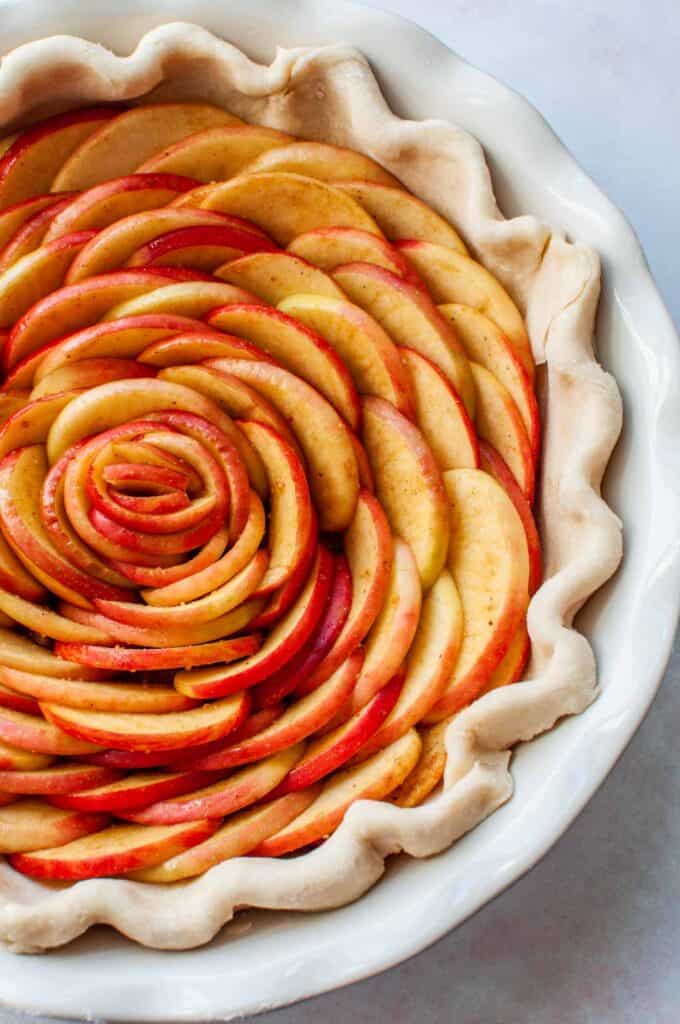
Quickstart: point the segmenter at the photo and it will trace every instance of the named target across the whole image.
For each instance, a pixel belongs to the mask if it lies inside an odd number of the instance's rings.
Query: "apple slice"
[[[219,108],[201,103],[148,103],[119,114],[82,141],[66,160],[60,162],[61,168],[52,183],[52,191],[69,189],[82,190],[106,181],[132,173],[147,159],[183,138],[204,130],[233,122],[236,118]]]
[[[82,836],[100,831],[107,823],[108,819],[105,815],[86,814],[54,808],[37,799],[26,799],[14,803],[0,811],[0,852],[7,854],[18,854],[42,849],[48,846],[55,846],[68,844]]]
[[[307,462],[309,484],[323,530],[334,531],[345,529],[353,517],[359,489],[358,472],[350,430],[331,404],[304,381],[282,367],[262,362],[227,359],[207,360],[208,367],[231,374],[244,381],[269,400],[286,419],[294,433]]]
[[[61,286],[68,268],[76,256],[93,236],[93,232],[85,231],[65,236],[40,247],[17,260],[0,275],[0,327],[9,328],[37,302]]]
[[[531,446],[517,406],[508,391],[495,376],[479,364],[470,363],[477,394],[476,425],[479,436],[497,450],[512,473],[529,503],[533,501],[535,481],[535,468]]]
[[[25,696],[12,690],[0,685],[0,705],[15,710],[29,714],[40,715],[40,710],[37,701],[31,697]]]
[[[238,216],[255,223],[280,245],[285,247],[297,235],[316,228],[330,226],[354,227],[380,235],[380,231],[373,219],[352,197],[332,186],[312,178],[288,172],[272,172],[255,174],[243,174],[226,182],[214,185],[200,204],[202,208]]]
[[[209,699],[229,694],[262,681],[291,659],[307,641],[321,616],[329,590],[333,565],[332,557],[324,547],[320,546],[308,580],[298,599],[283,618],[279,621],[256,653],[233,665],[225,665],[215,668],[190,670],[177,673],[175,677],[175,686],[180,692],[196,699]]]
[[[486,687],[484,693],[518,682],[522,678],[531,653],[531,642],[525,624],[522,624],[515,635],[504,657],[496,669],[492,674]]]
[[[399,673],[384,686],[356,713],[346,722],[312,742],[302,758],[278,787],[277,793],[287,793],[306,789],[346,763],[369,742],[372,736],[378,731],[398,700],[403,684],[403,673]]]
[[[512,473],[498,452],[483,440],[480,444],[480,466],[485,472],[490,473],[504,489],[512,501],[523,523],[527,541],[530,567],[529,586],[529,595],[533,595],[541,583],[543,574],[541,544],[535,520],[529,503]]]
[[[326,679],[339,667],[368,633],[382,609],[389,587],[393,557],[393,544],[391,532],[384,511],[376,498],[368,492],[361,491],[353,520],[345,535],[344,545],[352,582],[352,603],[343,627],[335,642],[319,665],[297,688],[297,696],[304,696]]]
[[[99,747],[69,734],[65,732],[55,723],[33,715],[29,715],[0,706],[0,739],[8,744],[33,753],[39,753],[57,756],[75,756],[98,752]]]
[[[116,875],[150,866],[171,857],[208,838],[215,830],[215,822],[197,821],[191,824],[171,827],[147,828],[124,825],[114,825],[101,830],[96,835],[75,840],[55,849],[44,849],[31,853],[18,853],[10,857],[10,864],[20,872],[36,879],[70,881]],[[101,816],[83,815],[80,817],[97,818]]]
[[[31,400],[74,390],[81,390],[99,385],[110,381],[143,377],[147,378],[155,376],[154,371],[133,360],[110,357],[85,359],[71,365],[62,366],[51,374],[44,376],[31,392]]]
[[[0,586],[21,597],[28,601],[39,601],[47,595],[45,589],[14,555],[11,548],[0,534]]]
[[[443,569],[448,549],[450,528],[448,503],[441,474],[431,450],[419,430],[390,404],[379,398],[368,397],[363,400],[364,420],[363,440],[376,482],[377,495],[384,508],[393,531],[409,543],[416,560],[424,589],[428,590]]]
[[[0,769],[11,771],[23,771],[40,770],[49,766],[53,760],[52,756],[32,752],[4,743],[0,740]]]
[[[72,789],[62,794],[50,796],[49,801],[53,806],[89,812],[106,812],[113,813],[138,809],[158,801],[167,799],[190,792],[211,781],[212,777],[207,773],[197,772],[138,772],[121,779],[117,778],[109,782],[80,787],[76,792]]]
[[[55,796],[74,792],[82,788],[101,786],[114,782],[119,776],[112,769],[81,763],[74,762],[40,770],[24,771],[0,771],[0,778],[3,782],[3,790],[14,794]]]
[[[373,316],[397,345],[402,345],[414,349],[434,363],[443,371],[462,399],[470,416],[474,413],[474,387],[467,358],[450,323],[443,317],[425,291],[381,267],[365,263],[354,263],[338,267],[333,273],[334,278],[350,299]]]
[[[192,770],[209,771],[219,771],[260,760],[277,752],[291,747],[326,726],[349,698],[355,683],[363,661],[363,651],[359,648],[323,683],[313,691],[290,706],[275,722],[258,734],[233,744],[226,743],[224,748],[202,757],[188,757],[182,766]]]
[[[59,641],[55,647],[56,653],[63,657],[90,666],[115,671],[151,671],[169,669],[182,669],[190,671],[193,666],[226,663],[248,657],[259,650],[261,641],[258,634],[248,635],[208,642],[162,647],[163,637],[159,632],[158,645],[146,648],[124,647],[118,643],[115,647],[84,643],[65,642]],[[109,627],[109,621],[103,616],[94,616],[95,620]],[[215,632],[225,635],[219,623]],[[252,617],[254,609],[249,607],[246,612]],[[112,637],[108,634],[105,638],[111,643]],[[110,619],[112,628],[117,624]],[[170,634],[169,642],[176,638]]]
[[[283,828],[306,809],[319,793],[318,787],[310,787],[303,792],[294,793],[265,802],[231,817],[211,837],[200,844],[153,867],[131,873],[129,877],[135,881],[151,883],[165,883],[177,881],[202,874],[218,864],[230,859],[247,855],[252,849],[269,836]]]
[[[51,117],[22,132],[0,160],[0,210],[24,200],[51,191],[61,191],[57,188],[52,188],[54,176],[77,147],[100,127],[119,113],[115,107],[91,106]]]
[[[534,461],[537,459],[540,446],[540,423],[537,403],[530,377],[511,344],[494,322],[472,307],[450,302],[439,307],[441,313],[454,325],[459,339],[466,351],[469,359],[485,367],[508,391],[516,404],[529,437]]]
[[[17,801],[18,797],[14,794],[6,793],[0,793],[0,807],[7,806]]]
[[[141,294],[110,309],[103,319],[114,320],[122,317],[155,314],[173,314],[199,320],[214,309],[231,303],[256,302],[256,297],[225,283],[210,280],[206,281],[186,281],[168,285],[166,280],[166,287],[157,290],[147,289],[147,294]],[[174,268],[161,268],[169,271]]]
[[[8,418],[16,412],[22,409],[29,401],[30,391],[26,389],[15,389],[11,387],[0,391],[0,425],[4,424]],[[0,348],[2,343],[8,336],[8,332],[0,332]]]
[[[415,279],[416,275],[407,260],[388,242],[377,235],[353,228],[335,227],[328,227],[314,230],[300,234],[289,243],[288,252],[327,272],[347,263],[364,262],[380,266],[401,277]]]
[[[337,185],[354,198],[373,218],[390,242],[405,239],[419,239],[449,247],[463,254],[467,251],[462,240],[453,227],[429,206],[403,188],[391,187],[387,184],[368,180],[338,181]],[[357,175],[357,179],[363,178],[363,175]]]
[[[358,428],[360,414],[358,396],[350,373],[331,345],[315,332],[284,313],[266,306],[233,303],[223,309],[215,310],[207,319],[211,327],[245,338],[260,348],[281,365],[306,381],[329,401],[354,430]]]
[[[413,770],[404,781],[389,797],[390,802],[402,807],[417,807],[426,800],[442,779],[446,764],[445,735],[452,718],[448,718],[436,724],[419,730],[422,743],[421,755]]]
[[[449,684],[461,650],[464,628],[462,607],[457,590],[450,573],[444,571],[426,596],[417,632],[408,656],[403,686],[393,708],[381,727],[365,744],[358,755],[361,759],[395,741],[421,720],[437,702]]]
[[[0,211],[0,260],[5,247],[10,241],[34,216],[61,204],[66,200],[70,200],[70,193],[65,196],[52,193],[45,194],[29,198],[14,204]]]
[[[64,660],[54,655],[51,650],[20,634],[6,629],[0,629],[0,664],[3,670],[11,669],[48,676],[54,676],[71,680],[96,680],[108,677],[100,671],[85,668],[78,664]]]
[[[69,392],[50,396],[30,402],[9,417],[0,429],[0,459],[21,447],[44,443],[54,420],[58,414],[73,398],[77,392]]]
[[[41,210],[29,218],[10,238],[0,252],[0,271],[5,272],[24,257],[35,252],[44,242],[53,221],[58,214],[69,206],[73,197],[72,193],[60,194],[59,200],[52,205]]]
[[[342,299],[310,294],[293,294],[278,304],[280,310],[317,333],[329,343],[347,366],[360,394],[372,394],[391,402],[406,416],[412,417],[414,409],[410,384],[401,361],[398,349],[380,325],[364,310]]]
[[[72,621],[46,607],[35,604],[7,591],[0,587],[0,610],[15,622],[19,623],[35,634],[55,640],[81,645],[106,643],[109,638],[101,630]],[[67,654],[63,654],[66,660],[70,660]]]
[[[463,253],[429,241],[416,241],[408,240],[398,244],[399,250],[410,262],[424,281],[435,303],[456,303],[471,307],[485,315],[497,325],[510,342],[529,376],[533,380],[534,364],[530,344],[522,317],[514,302],[497,279],[481,265]]]
[[[152,343],[139,356],[139,361],[156,367],[167,368],[202,362],[209,358],[239,358],[260,360],[267,358],[259,348],[241,338],[224,334],[219,331],[206,329],[202,323],[198,326],[195,321],[188,321],[194,323],[194,328],[191,333],[177,335]]]
[[[466,706],[480,694],[503,658],[524,617],[528,603],[529,562],[525,535],[521,520],[512,502],[500,485],[482,470],[461,470],[448,471],[444,477],[451,508],[451,539],[448,564],[459,592],[464,615],[464,635],[459,658],[448,686],[426,720],[437,721]]]
[[[301,293],[318,295],[341,299],[343,294],[331,277],[302,259],[285,252],[257,252],[231,261],[224,264],[215,271],[216,276],[234,285],[249,291],[271,305],[276,305],[288,296]]]
[[[50,675],[42,675],[32,671],[23,671],[2,665],[0,669],[0,681],[18,695],[25,694],[36,700],[87,710],[138,713],[166,713],[183,711],[193,707],[195,703],[171,687],[155,683],[140,683],[124,681],[94,682]]]
[[[161,234],[134,252],[127,262],[127,266],[162,266],[191,267],[211,273],[224,263],[250,253],[265,252],[277,252],[278,248],[267,238],[259,232],[227,223],[222,224],[186,227]]]
[[[445,375],[433,362],[414,350],[405,347],[400,350],[403,365],[409,377],[415,404],[415,420],[436,459],[441,470],[479,467],[479,451],[475,429],[463,403]]]
[[[270,757],[232,773],[224,779],[211,785],[177,798],[159,802],[136,812],[126,812],[120,816],[143,825],[172,824],[204,818],[220,818],[261,800],[277,786],[299,759],[303,750],[303,743],[275,753]]]
[[[331,834],[340,824],[350,806],[360,799],[382,800],[403,781],[417,762],[421,747],[421,742],[416,731],[412,730],[394,743],[359,765],[345,769],[335,775],[324,784],[320,795],[301,815],[280,831],[262,842],[250,854],[254,856],[280,856],[311,844]]]
[[[98,737],[96,742],[122,750],[148,752],[183,749],[223,737],[237,727],[246,717],[249,707],[249,697],[244,693],[237,693],[227,698],[182,712],[161,714],[152,714],[93,712],[52,704],[41,704],[44,713],[51,723],[61,726],[73,736],[87,738]]]
[[[262,153],[275,147],[285,145],[293,139],[290,135],[259,125],[235,122],[198,132],[165,148],[148,159],[138,168],[138,173],[164,173],[186,175],[205,183],[224,181],[240,173],[243,168]]]
[[[329,182],[358,179],[401,188],[399,181],[376,162],[363,154],[354,150],[315,141],[293,140],[286,145],[271,149],[259,155],[244,169],[246,173],[275,172],[290,172]]]
[[[359,711],[379,692],[398,671],[412,644],[420,620],[422,597],[418,568],[410,546],[399,538],[394,539],[394,554],[389,581],[381,610],[365,642],[366,657],[349,705],[350,714]]]

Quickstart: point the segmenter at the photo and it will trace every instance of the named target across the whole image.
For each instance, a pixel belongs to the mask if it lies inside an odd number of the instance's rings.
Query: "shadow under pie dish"
[[[362,56],[343,47],[283,53],[266,69],[196,28],[166,26],[147,37],[124,70],[113,56],[76,41],[55,40],[43,60],[45,81],[63,63],[81,62],[84,104],[22,126],[22,51],[14,54],[3,120],[22,129],[0,162],[0,329],[4,330],[0,487],[3,634],[0,709],[3,875],[9,898],[0,908],[0,936],[17,949],[48,948],[103,920],[150,946],[183,948],[207,941],[239,905],[317,909],[355,899],[381,874],[385,855],[400,850],[423,857],[443,849],[509,797],[508,749],[587,705],[597,692],[592,652],[570,623],[577,609],[619,564],[619,526],[596,492],[621,423],[617,390],[592,357],[591,339],[600,278],[596,256],[528,216],[505,222],[497,211],[481,149],[466,133],[439,122],[403,122],[391,115]],[[210,105],[182,93],[182,70],[200,52],[210,73]],[[75,885],[29,898],[16,873]],[[85,86],[92,66],[107,72],[107,91],[93,97]],[[134,893],[143,880],[154,902],[153,920],[139,912]],[[148,96],[170,54],[176,77]],[[540,454],[539,541],[531,511]],[[273,860],[325,840],[311,854]],[[79,878],[118,876],[81,886]]]

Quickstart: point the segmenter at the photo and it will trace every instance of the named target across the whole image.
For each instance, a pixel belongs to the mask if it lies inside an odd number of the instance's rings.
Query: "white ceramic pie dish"
[[[310,918],[258,916],[255,928],[224,952],[229,930],[210,949],[180,955],[168,973],[167,956],[134,949],[108,935],[70,948],[80,955],[58,954],[39,961],[14,961],[0,987],[0,997],[14,1005],[61,1014],[141,1019],[196,1019],[232,1016],[275,1005],[369,974],[418,950],[459,921],[521,873],[554,841],[602,779],[636,726],[654,692],[672,636],[677,570],[668,555],[678,508],[678,496],[662,491],[673,484],[670,444],[674,432],[668,418],[679,411],[663,401],[658,381],[668,384],[678,370],[674,336],[642,264],[636,242],[619,217],[576,168],[534,112],[489,79],[472,70],[418,30],[400,23],[390,35],[392,53],[413,55],[413,64],[397,60],[392,72],[380,49],[385,33],[385,16],[349,7],[345,19],[315,18],[316,5],[278,3],[246,8],[235,4],[216,20],[199,4],[164,4],[159,18],[111,20],[103,6],[88,14],[60,9],[58,27],[34,5],[26,13],[8,12],[7,46],[56,31],[76,33],[128,52],[145,29],[171,18],[191,19],[222,34],[259,59],[272,59],[272,40],[288,45],[346,40],[363,50],[381,75],[392,106],[415,117],[439,115],[463,125],[481,140],[492,158],[497,194],[507,214],[530,210],[598,249],[605,259],[608,286],[603,302],[599,338],[601,358],[628,394],[628,431],[608,479],[607,497],[628,525],[628,563],[609,591],[590,606],[584,626],[599,653],[603,695],[588,712],[520,752],[515,759],[516,797],[510,804],[451,851],[432,861],[394,864],[380,886],[352,908]],[[651,608],[657,637],[663,621],[665,642],[638,664],[620,640],[646,632],[642,615]],[[427,62],[428,86],[418,81],[417,69]],[[125,996],[117,995],[122,972],[128,981]],[[12,35],[12,17],[21,21],[23,30]],[[266,14],[266,32],[252,26]],[[645,519],[654,515],[653,540]],[[248,978],[247,991],[240,991],[239,978]],[[465,892],[458,893],[457,879],[465,881]],[[409,936],[402,946],[394,942],[401,934]],[[671,573],[668,583],[658,566]]]

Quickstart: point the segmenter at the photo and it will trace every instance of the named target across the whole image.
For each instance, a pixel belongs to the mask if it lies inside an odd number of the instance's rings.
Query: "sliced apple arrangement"
[[[327,838],[356,799],[369,798],[412,806],[427,798],[444,774],[444,728],[453,715],[486,692],[520,679],[530,653],[525,611],[541,577],[541,550],[532,512],[540,436],[531,351],[521,315],[501,285],[469,255],[455,229],[366,155],[247,124],[212,106],[188,103],[78,109],[31,126],[0,148],[0,326],[3,380],[0,396],[0,848],[17,870],[39,879],[73,880],[113,874],[158,883],[190,878],[231,857],[288,855]]]

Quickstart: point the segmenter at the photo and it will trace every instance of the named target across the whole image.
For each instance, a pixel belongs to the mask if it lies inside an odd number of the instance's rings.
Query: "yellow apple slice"
[[[477,468],[479,464],[479,453],[475,429],[462,401],[442,371],[424,355],[405,347],[400,350],[402,362],[409,376],[415,405],[415,420],[432,451],[441,470],[460,468]]]
[[[168,883],[203,874],[212,867],[227,860],[246,855],[263,840],[282,829],[307,808],[319,793],[319,788],[313,786],[303,792],[293,793],[262,803],[253,808],[232,816],[208,839],[186,851],[168,859],[155,866],[133,872],[129,877],[135,881],[153,883]]]
[[[22,257],[0,275],[0,328],[9,328],[35,303],[61,286],[67,270],[76,256],[92,236],[91,232],[86,231],[64,237],[42,246]]]
[[[130,316],[168,314],[199,320],[212,310],[233,303],[250,303],[258,300],[250,294],[225,283],[208,281],[187,281],[168,285],[166,279],[162,288],[148,289],[145,294],[139,293],[128,301],[111,307],[103,319],[114,320]]]
[[[0,211],[0,254],[13,239],[23,227],[36,216],[43,212],[60,205],[66,197],[56,194],[48,193],[44,195],[36,196],[14,204]]]
[[[413,275],[412,268],[406,259],[386,240],[376,235],[355,228],[329,227],[306,232],[294,238],[287,248],[288,252],[327,272],[347,263],[360,262],[371,263],[384,268],[402,277]]]
[[[150,866],[169,857],[176,855],[208,838],[215,830],[215,822],[197,821],[189,825],[149,828],[126,825],[114,825],[56,848],[16,854],[10,858],[11,865],[22,873],[38,879],[67,881],[116,875]]]
[[[44,397],[69,391],[81,390],[115,380],[152,377],[155,373],[133,360],[109,357],[103,358],[84,359],[70,365],[64,366],[43,377],[34,387],[31,393],[31,401]]]
[[[49,766],[53,760],[52,756],[31,752],[0,741],[0,769],[4,771],[27,771],[40,770]]]
[[[118,115],[93,133],[71,153],[52,183],[52,191],[83,190],[108,180],[132,173],[147,159],[183,138],[198,132],[235,121],[235,117],[216,107],[198,103],[158,103],[141,105]]]
[[[108,635],[93,627],[81,625],[66,618],[46,607],[27,601],[15,594],[11,593],[0,587],[0,610],[14,621],[21,624],[34,633],[60,641],[78,643],[90,643],[99,644],[108,642]]]
[[[388,187],[384,183],[356,180],[351,182],[339,181],[337,185],[354,198],[373,218],[390,241],[405,239],[420,239],[449,247],[464,254],[467,250],[462,240],[453,227],[430,207],[415,196],[401,188]],[[357,174],[357,179],[364,177]]]
[[[333,277],[353,302],[365,309],[381,325],[396,344],[414,349],[434,363],[443,371],[463,401],[469,414],[474,415],[474,387],[466,355],[451,325],[441,314],[423,289],[378,266],[364,263],[355,263],[339,267],[333,273]]]
[[[47,754],[53,756],[75,756],[96,753],[101,747],[68,734],[51,721],[47,721],[40,716],[23,713],[0,705],[0,739],[13,746],[35,753]]]
[[[304,260],[285,252],[276,253],[258,252],[247,255],[224,264],[214,272],[216,277],[250,292],[272,305],[276,305],[288,296],[300,293],[320,295],[338,299],[343,297],[341,290],[329,276]]]
[[[235,122],[198,132],[165,148],[148,159],[138,168],[136,173],[161,173],[183,175],[205,183],[227,180],[236,175],[262,153],[279,146],[284,146],[292,140],[291,136],[267,127]]]
[[[330,182],[357,179],[400,188],[400,182],[370,158],[356,151],[320,142],[308,141],[291,141],[287,145],[268,150],[257,157],[244,169],[246,173],[273,172],[291,172]]]
[[[245,174],[213,187],[200,204],[202,208],[238,216],[252,222],[264,230],[275,242],[285,247],[299,234],[319,227],[332,226],[355,227],[380,235],[380,231],[372,217],[350,196],[330,185],[307,176],[286,172],[272,172],[256,174]]]
[[[309,483],[320,520],[321,529],[331,531],[346,529],[351,521],[356,505],[359,489],[358,471],[350,430],[332,406],[307,383],[283,368],[268,363],[222,359],[208,361],[207,365],[231,374],[247,383],[271,402],[286,419],[294,433],[307,462]]]
[[[75,680],[102,679],[103,673],[60,658],[54,655],[51,650],[20,634],[6,629],[0,629],[0,665],[7,669],[16,669],[23,672],[34,672],[41,675],[55,676]]]
[[[330,402],[355,431],[358,427],[360,416],[359,400],[352,378],[347,368],[332,346],[316,332],[282,312],[263,305],[241,304],[234,303],[211,314],[208,320],[210,326],[250,341],[283,366],[307,382]]]
[[[463,609],[464,635],[459,658],[448,686],[426,720],[437,721],[467,705],[480,694],[507,651],[524,617],[528,603],[529,562],[526,539],[522,522],[511,500],[500,485],[488,474],[480,470],[460,470],[448,471],[443,477],[451,506],[451,539],[448,558],[448,565],[458,589]]]
[[[0,810],[0,852],[5,854],[22,853],[68,844],[82,836],[99,831],[105,826],[108,820],[106,815],[88,814],[55,808],[38,799],[24,799]]]
[[[440,312],[452,322],[470,360],[482,365],[495,376],[511,395],[518,408],[530,441],[533,457],[537,458],[540,445],[540,425],[537,402],[529,375],[513,348],[501,330],[494,322],[472,307],[454,303],[440,305]]]
[[[0,532],[0,585],[29,601],[39,601],[47,596],[45,589],[14,554],[11,548]]]
[[[49,396],[30,402],[10,416],[0,429],[0,459],[19,448],[45,442],[54,421],[58,415],[79,392],[68,392]]]
[[[279,303],[279,309],[319,334],[331,345],[347,366],[360,394],[373,394],[390,402],[408,417],[413,416],[413,403],[410,385],[397,348],[379,324],[361,308],[342,299],[312,294],[293,294]]]
[[[30,390],[26,389],[13,389],[0,393],[0,426],[4,424],[14,413],[20,410],[28,403],[30,395]]]
[[[390,796],[390,801],[401,807],[414,807],[419,805],[432,793],[443,777],[446,761],[445,733],[452,719],[448,718],[436,724],[419,730],[422,745],[420,757],[412,772],[407,776],[405,780]]]
[[[492,320],[507,337],[528,374],[533,380],[534,364],[530,344],[522,316],[512,299],[497,279],[480,264],[463,254],[445,246],[424,241],[405,241],[398,246],[399,250],[410,261],[426,284],[435,303],[456,303],[472,307]]]
[[[408,542],[415,557],[423,587],[426,591],[436,580],[444,566],[448,549],[450,528],[448,503],[441,474],[433,455],[418,428],[382,399],[368,397],[363,400],[364,418],[363,440],[376,483],[377,494],[394,532]]]
[[[531,643],[526,626],[522,624],[515,635],[503,659],[492,674],[484,691],[485,693],[514,683],[520,680],[529,659],[531,648]]]
[[[167,713],[188,710],[195,703],[169,686],[122,681],[100,682],[91,682],[52,675],[42,675],[32,671],[23,671],[7,667],[3,664],[0,668],[0,681],[14,692],[31,696],[37,700],[86,710],[134,713]]]
[[[365,799],[381,800],[400,784],[415,766],[420,753],[421,743],[416,730],[411,730],[394,743],[375,754],[366,761],[337,773],[324,785],[319,796],[301,815],[280,831],[262,842],[250,854],[256,856],[280,856],[311,844],[329,835],[339,826],[350,806],[358,800]]]
[[[493,446],[503,458],[530,504],[534,501],[535,468],[530,442],[517,406],[509,392],[494,375],[479,364],[470,363],[477,394],[476,425],[479,436]]]

